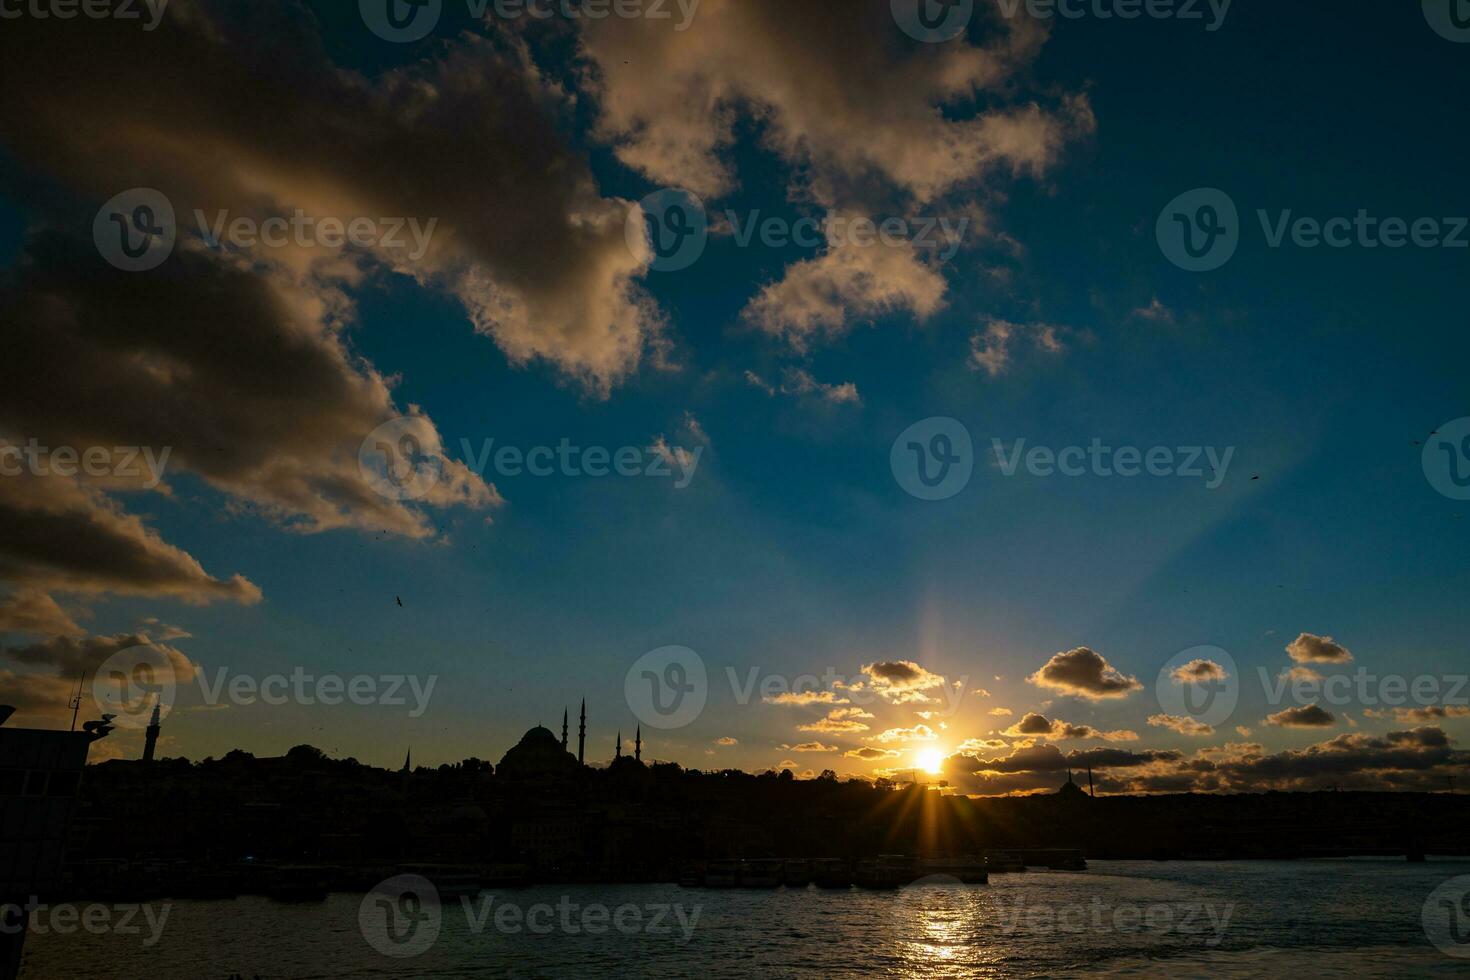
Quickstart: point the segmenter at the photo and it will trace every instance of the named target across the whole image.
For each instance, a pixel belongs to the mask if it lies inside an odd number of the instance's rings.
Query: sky
[[[78,674],[152,664],[165,703],[162,755],[280,754],[302,742],[379,766],[499,758],[526,730],[588,707],[588,762],[603,763],[641,724],[644,756],[689,766],[938,779],[973,794],[1051,789],[1089,763],[1105,792],[1342,787],[1440,789],[1467,770],[1467,492],[1453,477],[1470,469],[1465,155],[1470,45],[1435,5],[1194,4],[1201,17],[1108,17],[1127,2],[1042,6],[981,1],[953,8],[947,35],[926,40],[910,1],[629,3],[636,16],[519,16],[515,6],[363,4],[170,0],[133,20],[39,17],[32,6],[0,24],[0,464],[0,701],[18,707],[12,725],[66,727]],[[135,697],[92,759],[138,755],[146,703]],[[58,448],[100,449],[98,472],[58,473]],[[707,227],[681,255],[672,230],[693,215]],[[117,709],[89,679],[79,717]],[[120,246],[150,229],[141,258]]]

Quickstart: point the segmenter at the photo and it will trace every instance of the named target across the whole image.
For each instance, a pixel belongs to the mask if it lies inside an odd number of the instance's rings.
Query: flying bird
[[[395,596],[396,601],[398,607],[403,607],[403,603],[401,597]]]

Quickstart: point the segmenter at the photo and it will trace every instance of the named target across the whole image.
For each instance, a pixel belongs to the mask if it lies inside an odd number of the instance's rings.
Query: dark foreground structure
[[[546,729],[534,729],[496,765],[474,759],[452,766],[391,771],[328,757],[304,745],[279,758],[257,758],[237,750],[218,760],[109,761],[86,770],[64,888],[74,899],[117,900],[364,888],[405,867],[432,868],[500,885],[555,881],[698,881],[710,864],[780,860],[857,864],[900,854],[936,865],[997,851],[1069,849],[1091,859],[1286,859],[1375,854],[1420,859],[1426,854],[1466,854],[1470,795],[1342,792],[1092,797],[1068,779],[1059,792],[1000,798],[965,798],[930,788],[824,777],[798,781],[788,773],[702,772],[621,755],[605,768],[585,767]]]

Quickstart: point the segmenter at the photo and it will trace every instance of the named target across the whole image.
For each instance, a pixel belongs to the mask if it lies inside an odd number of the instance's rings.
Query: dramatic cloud
[[[1265,720],[1266,724],[1280,727],[1303,728],[1332,727],[1337,721],[1333,714],[1317,705],[1291,707],[1270,715]]]
[[[884,731],[877,736],[878,741],[886,743],[898,742],[903,743],[915,741],[931,741],[937,738],[935,731],[927,725],[920,724],[910,728],[893,728]]]
[[[1196,684],[1211,681],[1222,681],[1228,678],[1228,672],[1219,664],[1209,659],[1195,659],[1174,669],[1169,676],[1178,684]]]
[[[1047,663],[1028,678],[1029,682],[1040,687],[1091,700],[1125,697],[1143,686],[1136,678],[1121,674],[1099,654],[1085,646],[1053,655]]]
[[[174,0],[157,30],[146,32],[117,19],[74,24],[30,18],[7,22],[0,49],[6,98],[0,109],[0,135],[29,164],[61,177],[100,201],[132,185],[158,188],[171,200],[183,230],[194,226],[193,211],[259,219],[302,211],[314,220],[366,217],[438,220],[423,253],[376,244],[322,255],[311,249],[255,249],[251,259],[321,276],[324,261],[337,277],[358,281],[366,271],[398,272],[457,296],[478,331],[492,337],[514,364],[542,358],[601,392],[625,377],[659,341],[662,317],[636,284],[651,259],[646,250],[630,248],[624,231],[631,204],[600,197],[585,160],[566,149],[560,131],[569,95],[531,64],[525,48],[506,31],[492,37],[464,34],[411,65],[370,78],[332,65],[303,3],[233,4],[211,0]]]
[[[1037,55],[1045,30],[1030,18],[993,19],[997,29],[990,45],[976,48],[961,39],[944,45],[899,45],[887,3],[857,3],[823,0],[794,4],[773,0],[704,0],[689,29],[680,33],[627,17],[588,21],[583,34],[586,55],[595,65],[585,81],[600,110],[600,132],[624,163],[665,185],[682,185],[706,197],[724,194],[738,181],[725,157],[742,114],[761,121],[765,146],[805,173],[812,195],[825,202],[877,178],[924,203],[993,172],[1045,172],[1068,139],[1094,128],[1090,107],[1082,97],[1063,98],[1051,111],[1033,102],[1006,106],[1016,76]],[[981,112],[946,113],[941,107],[979,101]],[[660,83],[647,84],[653,71]]]
[[[1058,740],[1087,739],[1098,739],[1108,741],[1132,741],[1138,738],[1137,733],[1129,730],[1103,731],[1087,725],[1078,725],[1059,720],[1050,720],[1036,712],[1030,712],[1003,733],[1009,737],[1037,737]]]
[[[833,734],[867,731],[869,726],[848,716],[842,709],[834,709],[825,717],[816,721],[797,726],[799,731]]]
[[[838,751],[838,746],[834,745],[826,745],[818,741],[812,741],[793,745],[784,745],[780,747],[784,750],[794,752],[833,752]]]
[[[1014,354],[1019,346],[1050,354],[1058,354],[1065,350],[1062,328],[1046,324],[1018,324],[990,317],[983,330],[978,331],[971,336],[970,366],[976,370],[982,370],[993,378],[1009,372]]]
[[[944,686],[945,680],[942,676],[932,673],[913,661],[903,660],[871,663],[861,667],[862,673],[867,675],[873,691],[886,700],[894,704],[931,702],[935,700],[922,692]]]
[[[847,699],[840,697],[829,691],[792,691],[764,697],[763,701],[768,704],[785,705],[836,704],[848,704]]]
[[[1195,719],[1188,717],[1165,714],[1154,714],[1147,719],[1150,726],[1166,728],[1181,734],[1193,736],[1208,736],[1214,734],[1214,728]]]
[[[851,758],[857,758],[869,761],[880,759],[896,757],[900,755],[900,751],[889,749],[882,749],[866,746],[847,751],[844,755]]]
[[[864,246],[851,241],[833,245],[822,256],[790,265],[783,280],[766,286],[745,308],[744,317],[767,334],[785,339],[796,351],[804,351],[816,340],[838,336],[855,320],[872,320],[899,311],[907,311],[923,321],[941,309],[946,288],[945,280],[912,245],[875,243]]]
[[[0,599],[0,633],[28,633],[52,636],[80,634],[84,632],[66,612],[47,594],[35,589],[22,589]]]
[[[1346,663],[1354,660],[1351,652],[1332,638],[1303,632],[1285,648],[1291,658],[1299,663]]]
[[[1402,723],[1422,722],[1458,718],[1470,718],[1470,706],[1460,705],[1434,705],[1422,707],[1400,707],[1382,710],[1366,709],[1362,712],[1366,717],[1377,719],[1391,718]]]

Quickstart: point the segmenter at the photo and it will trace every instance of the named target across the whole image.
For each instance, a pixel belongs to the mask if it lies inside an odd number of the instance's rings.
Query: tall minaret
[[[621,735],[619,730],[615,748],[615,759],[621,758]]]
[[[161,729],[160,708],[156,697],[149,725],[145,728],[145,743],[143,757],[143,762],[150,762],[154,760],[156,745]]]
[[[586,730],[586,721],[585,698],[582,699],[579,728],[579,739],[578,760],[579,764],[584,764],[584,757]]]
[[[641,724],[637,727],[637,732],[635,738],[635,761],[641,761]]]
[[[1095,794],[1093,784],[1092,770],[1090,762],[1087,767],[1088,779],[1088,792],[1090,797],[1095,797]]]
[[[561,747],[564,752],[568,747],[568,711],[564,707],[564,715],[561,742]]]

